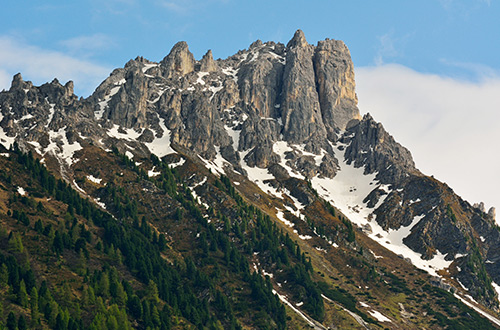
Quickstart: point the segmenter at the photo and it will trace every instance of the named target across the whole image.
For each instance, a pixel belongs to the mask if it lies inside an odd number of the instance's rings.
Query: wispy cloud
[[[492,148],[492,144],[500,140],[500,99],[497,94],[500,89],[500,76],[487,76],[474,82],[431,74],[420,73],[401,65],[387,64],[382,66],[358,68],[356,72],[357,78],[357,90],[361,112],[371,112],[377,121],[381,121],[391,134],[412,151],[418,167],[425,173],[435,175],[438,179],[446,181],[460,195],[472,202],[483,201],[490,206],[500,207],[500,178],[498,174],[500,158],[497,148]]]
[[[378,43],[376,47],[376,54],[374,59],[375,65],[382,65],[388,60],[390,61],[397,57],[402,56],[404,52],[404,48],[407,41],[412,35],[408,34],[401,36],[399,36],[392,30],[382,35],[377,37]]]
[[[393,33],[387,33],[377,38],[379,42],[377,53],[375,59],[375,64],[378,65],[382,65],[384,62],[384,58],[389,57],[393,57],[397,55],[398,54],[395,47]]]
[[[492,67],[482,64],[478,63],[464,62],[454,60],[442,59],[441,58],[440,62],[445,65],[463,70],[467,75],[472,77],[480,81],[481,80],[500,77],[500,72]]]
[[[113,48],[116,44],[114,40],[109,36],[100,33],[92,35],[84,36],[80,36],[65,40],[61,41],[60,44],[66,48],[70,54],[76,54],[87,57],[92,55],[100,51],[107,50]]]
[[[85,60],[80,59],[63,53],[45,49],[20,42],[8,36],[0,36],[0,71],[0,89],[8,89],[10,86],[10,77],[7,85],[3,76],[7,75],[11,77],[18,72],[22,72],[24,79],[31,80],[36,84],[41,84],[54,78],[57,78],[63,82],[70,80],[75,82],[75,91],[86,96],[92,92],[102,80],[106,78],[110,71],[110,69],[104,66]]]

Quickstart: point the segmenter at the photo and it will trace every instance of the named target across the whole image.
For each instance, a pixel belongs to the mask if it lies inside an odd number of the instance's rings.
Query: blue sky
[[[26,80],[41,84],[56,77],[62,82],[74,79],[76,94],[87,97],[114,68],[123,66],[130,59],[140,56],[156,61],[160,61],[177,41],[185,40],[198,60],[210,48],[216,58],[225,58],[244,48],[257,39],[287,42],[298,28],[302,29],[311,44],[326,38],[341,39],[349,46],[356,69],[358,94],[361,113],[371,112],[395,137],[412,151],[417,164],[423,171],[449,183],[457,192],[472,202],[481,201],[500,207],[500,150],[495,142],[500,140],[500,55],[500,0],[451,0],[325,1],[148,0],[24,1],[6,0],[0,13],[0,89],[8,89],[13,75],[20,71]]]

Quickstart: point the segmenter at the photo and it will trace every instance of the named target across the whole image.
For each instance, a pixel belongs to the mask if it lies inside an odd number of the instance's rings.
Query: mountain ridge
[[[309,221],[302,211],[313,203],[315,194],[329,202],[347,218],[372,239],[395,253],[404,249],[403,257],[421,269],[464,287],[474,298],[490,309],[498,310],[498,295],[493,284],[500,282],[496,261],[500,259],[496,246],[500,239],[492,211],[488,214],[464,201],[440,181],[425,176],[416,169],[410,152],[394,140],[370,115],[360,116],[355,91],[354,70],[349,51],[343,42],[328,39],[315,46],[308,44],[302,31],[298,30],[287,45],[256,41],[249,48],[226,59],[214,61],[210,50],[197,62],[185,42],[178,42],[161,62],[155,63],[139,57],[116,70],[86,99],[75,97],[71,81],[63,86],[56,80],[38,87],[16,75],[9,91],[0,93],[2,143],[7,150],[15,143],[24,151],[32,150],[74,187],[78,188],[76,167],[87,161],[77,156],[92,146],[110,151],[115,150],[131,159],[149,159],[152,154],[160,158],[177,154],[180,160],[188,160],[208,168],[215,174],[247,180],[257,185],[263,193],[282,201],[283,206],[268,210],[280,221],[290,228]],[[313,225],[313,235],[320,235]],[[327,239],[335,248],[335,240]],[[153,166],[148,173],[156,173]],[[312,236],[301,232],[302,237]]]

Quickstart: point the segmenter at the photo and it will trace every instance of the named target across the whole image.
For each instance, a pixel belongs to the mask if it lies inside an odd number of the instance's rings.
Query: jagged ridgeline
[[[414,329],[486,329],[500,326],[497,317],[500,249],[500,236],[493,209],[486,213],[483,206],[471,206],[444,184],[417,171],[409,151],[395,141],[369,114],[361,117],[357,105],[353,64],[344,42],[328,39],[311,46],[300,29],[287,44],[260,41],[226,59],[214,60],[211,50],[197,62],[185,42],[178,42],[159,64],[139,57],[116,70],[86,99],[74,95],[72,81],[63,86],[56,80],[38,87],[16,75],[9,90],[0,93],[0,286],[0,323],[9,329],[42,328],[73,329],[301,329],[305,328]]]

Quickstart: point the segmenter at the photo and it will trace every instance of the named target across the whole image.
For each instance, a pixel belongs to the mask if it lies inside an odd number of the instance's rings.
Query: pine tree
[[[32,327],[35,327],[39,322],[39,318],[38,299],[39,299],[38,294],[36,287],[33,287],[31,291],[30,301],[31,315],[31,323]]]
[[[146,291],[146,295],[147,299],[156,303],[159,302],[159,294],[157,286],[155,282],[151,280],[150,280],[147,287]]]
[[[17,296],[17,301],[19,305],[26,308],[28,305],[28,295],[26,290],[26,286],[24,280],[25,279],[21,280],[19,290]]]

